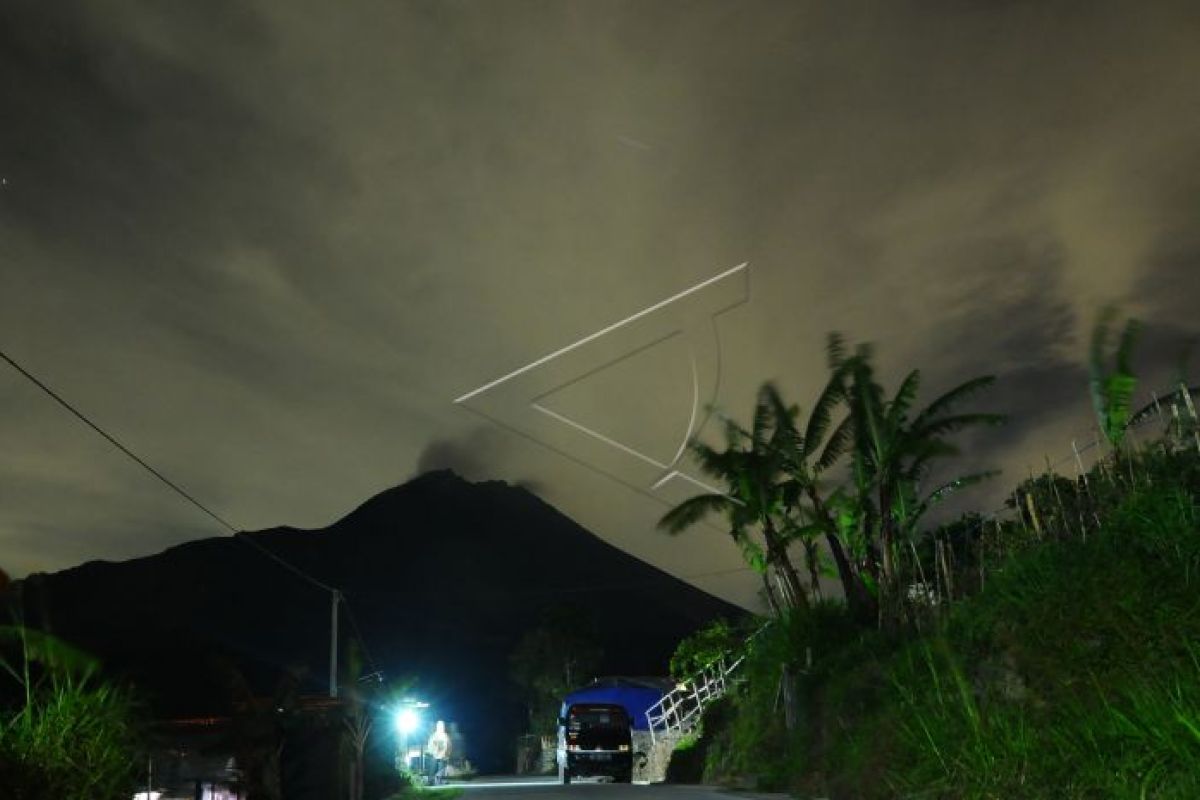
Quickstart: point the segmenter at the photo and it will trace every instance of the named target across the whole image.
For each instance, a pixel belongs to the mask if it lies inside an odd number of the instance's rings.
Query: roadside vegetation
[[[130,694],[99,677],[98,664],[90,657],[50,635],[17,625],[0,626],[0,680],[7,682],[0,697],[12,699],[0,709],[0,793],[8,800],[127,800],[136,781],[139,739],[134,704]]]
[[[1132,357],[1139,327],[1132,321],[1112,337],[1113,314],[1107,311],[1092,333],[1090,388],[1104,454],[1085,470],[1082,458],[1068,460],[1068,476],[1047,468],[1014,486],[1004,514],[965,513],[952,522],[931,523],[929,511],[955,493],[996,475],[990,472],[955,473],[953,434],[1004,421],[996,413],[961,410],[992,383],[989,377],[971,379],[923,406],[917,402],[920,373],[913,371],[890,393],[876,381],[871,347],[848,353],[839,337],[829,339],[830,380],[806,419],[769,384],[761,388],[750,428],[726,421],[725,449],[693,445],[701,464],[728,494],[693,498],[666,514],[661,526],[674,534],[718,514],[761,578],[770,613],[752,636],[723,623],[682,642],[676,660],[684,671],[728,650],[731,638],[746,656],[738,688],[707,710],[700,735],[687,741],[674,772],[690,764],[691,777],[760,789],[788,790],[804,798],[1200,798],[1200,445],[1191,393],[1185,385],[1138,412],[1132,405],[1137,386]],[[823,597],[817,577],[836,577],[843,597]],[[793,554],[799,555],[807,581],[794,580]]]

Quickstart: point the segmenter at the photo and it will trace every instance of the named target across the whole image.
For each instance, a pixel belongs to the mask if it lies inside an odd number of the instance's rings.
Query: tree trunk
[[[781,616],[781,607],[778,600],[775,595],[775,591],[771,585],[770,576],[770,568],[769,564],[767,568],[761,575],[766,599],[773,615],[777,618]]]
[[[788,591],[793,595],[792,601],[797,608],[808,608],[807,596],[798,574],[788,554],[785,543],[781,542],[771,522],[767,520],[764,525],[763,532],[767,547],[768,560],[780,571]]]
[[[879,597],[880,607],[883,612],[882,625],[887,627],[900,622],[899,603],[899,591],[895,549],[895,523],[892,513],[892,500],[890,492],[882,485],[879,491],[879,514],[881,561],[882,573],[879,585]]]
[[[823,595],[820,584],[819,560],[820,556],[817,542],[813,539],[806,539],[803,543],[805,551],[806,564],[809,574],[813,601],[816,602],[823,600]]]
[[[780,676],[782,700],[784,708],[785,729],[789,731],[795,731],[799,724],[799,712],[796,694],[795,677],[789,663],[783,663]]]
[[[832,533],[827,533],[826,538],[836,565],[852,618],[862,623],[871,623],[876,619],[877,611],[875,599],[869,593],[866,586],[850,561],[838,536]]]
[[[852,618],[860,622],[868,623],[874,620],[877,612],[874,606],[874,602],[857,571],[851,563],[837,532],[836,524],[817,492],[815,485],[809,485],[808,494],[814,510],[825,526],[825,537],[835,563]]]

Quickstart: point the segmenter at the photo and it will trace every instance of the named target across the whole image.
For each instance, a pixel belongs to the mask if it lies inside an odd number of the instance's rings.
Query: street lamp
[[[417,729],[420,720],[417,711],[412,707],[403,707],[396,715],[395,721],[397,729],[401,735],[406,737]]]
[[[409,736],[417,731],[421,723],[420,709],[429,707],[428,703],[417,701],[409,699],[402,702],[395,712],[394,721],[396,729],[400,736],[400,745],[401,759],[404,769],[408,770],[410,766],[409,757],[409,746],[408,742]]]

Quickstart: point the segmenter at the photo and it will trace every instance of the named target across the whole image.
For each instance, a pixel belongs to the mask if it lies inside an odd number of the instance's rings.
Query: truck
[[[577,777],[609,777],[615,782],[630,782],[632,778],[632,742],[629,716],[623,707],[614,704],[585,702],[568,704],[558,726],[560,743],[558,767],[561,784],[569,784]]]
[[[587,686],[569,693],[563,701],[558,722],[557,761],[559,780],[565,785],[580,777],[606,777],[615,782],[632,782],[634,758],[642,754],[634,753],[634,743],[646,737],[647,722],[645,711],[660,699],[670,684],[665,679],[649,678],[598,678]]]

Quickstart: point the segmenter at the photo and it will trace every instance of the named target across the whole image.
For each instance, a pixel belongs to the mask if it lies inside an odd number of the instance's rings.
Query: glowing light
[[[413,733],[417,728],[420,721],[418,713],[412,708],[403,708],[396,714],[396,726],[398,731],[402,734],[407,735]]]

